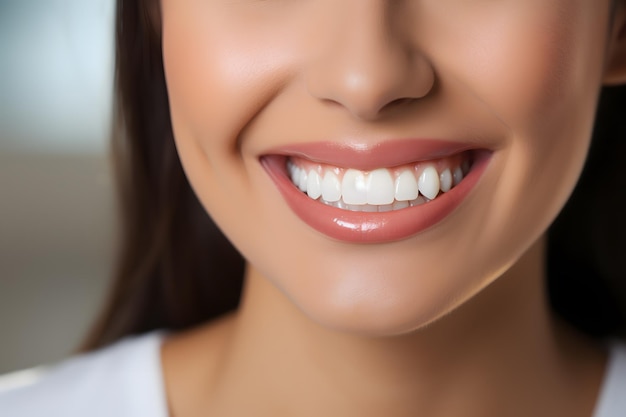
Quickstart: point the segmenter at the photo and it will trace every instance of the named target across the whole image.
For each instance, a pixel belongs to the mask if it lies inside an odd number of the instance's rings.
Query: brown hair
[[[237,306],[242,284],[243,260],[212,222],[194,195],[181,167],[174,144],[163,67],[159,32],[154,25],[154,2],[150,0],[118,1],[116,23],[116,104],[113,155],[117,181],[120,218],[120,244],[113,286],[107,303],[86,341],[83,349],[94,349],[111,343],[126,335],[137,334],[159,328],[175,330],[187,328],[211,319]]]
[[[243,260],[212,222],[196,198],[184,174],[175,150],[162,60],[157,2],[150,0],[118,0],[116,28],[116,132],[113,143],[114,160],[118,183],[120,218],[120,245],[113,287],[104,309],[83,346],[87,350],[102,347],[123,337],[156,329],[180,330],[205,322],[237,307],[242,286]],[[552,304],[557,312],[587,333],[599,336],[626,334],[626,263],[621,257],[626,251],[625,199],[626,171],[617,169],[626,150],[626,133],[623,118],[626,108],[626,87],[603,91],[593,145],[584,173],[574,194],[549,232],[548,287]]]
[[[552,306],[562,316],[584,332],[598,337],[615,336],[626,337],[626,234],[626,170],[621,169],[626,151],[626,86],[606,88],[602,91],[598,108],[593,140],[583,173],[570,199],[549,230],[548,263],[548,289]]]

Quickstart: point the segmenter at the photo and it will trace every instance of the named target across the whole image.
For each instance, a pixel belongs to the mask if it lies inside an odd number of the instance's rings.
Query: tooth
[[[290,177],[293,183],[297,186],[297,184],[299,176],[298,171],[300,169],[295,166],[292,166],[291,169],[290,173]]]
[[[367,203],[371,205],[381,205],[392,204],[395,196],[394,189],[394,182],[389,171],[381,168],[382,169],[377,169],[371,172],[368,177],[366,186],[367,192]]]
[[[340,201],[332,202],[327,201],[322,198],[318,200],[320,201],[320,202],[328,206],[329,206],[337,208],[346,209],[348,208]]]
[[[347,210],[359,212],[377,212],[378,210],[378,206],[366,204],[362,205],[346,205],[345,207]]]
[[[308,175],[307,184],[307,193],[312,199],[316,199],[320,197],[322,193],[321,181],[321,177],[319,175],[315,170],[311,170]]]
[[[461,166],[461,167],[463,174],[463,175],[467,175],[468,171],[469,173],[470,165],[470,161],[468,160],[464,160]]]
[[[393,210],[397,210],[407,208],[410,206],[408,201],[395,201],[393,205]]]
[[[427,202],[426,198],[422,196],[420,196],[416,199],[411,201],[410,204],[411,207],[417,206],[423,204]]]
[[[416,199],[419,194],[418,185],[414,175],[410,171],[406,170],[400,174],[397,178],[395,182],[395,199],[399,201],[408,201]]]
[[[301,191],[306,192],[307,190],[307,184],[308,174],[306,170],[302,169],[301,169],[298,183],[298,187]]]
[[[341,185],[336,175],[331,171],[327,171],[324,176],[322,183],[322,195],[323,199],[329,202],[338,202],[341,198]]]
[[[424,170],[420,176],[418,183],[419,192],[431,200],[435,198],[439,192],[440,188],[439,175],[436,169],[432,166],[427,166]]]
[[[391,204],[387,205],[384,205],[378,206],[378,212],[388,212],[393,210],[393,205]]]
[[[342,193],[344,202],[350,205],[362,205],[367,204],[367,189],[364,174],[360,170],[348,169],[344,174],[341,186],[341,193]]]
[[[451,169],[446,169],[445,171],[441,173],[440,178],[440,183],[441,191],[444,192],[449,192],[452,187],[452,180],[453,182],[452,174],[450,170]]]
[[[462,180],[463,178],[463,173],[461,168],[459,167],[457,167],[454,172],[453,174],[454,184],[455,186],[459,184]]]
[[[363,212],[377,212],[378,210],[378,206],[376,205],[367,204],[363,206],[361,206]]]

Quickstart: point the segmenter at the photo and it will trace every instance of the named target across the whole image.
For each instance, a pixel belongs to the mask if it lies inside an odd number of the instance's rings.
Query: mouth
[[[380,168],[370,171],[365,171],[316,163],[297,157],[288,158],[286,164],[291,182],[310,198],[323,204],[344,210],[362,212],[388,212],[416,206],[430,202],[458,185],[468,173],[472,163],[472,156],[468,151],[461,154],[436,161],[421,162],[392,168]]]
[[[263,166],[294,213],[307,224],[323,234],[336,240],[358,243],[383,243],[409,238],[439,223],[454,211],[474,187],[488,165],[492,152],[487,150],[472,148],[466,144],[438,141],[413,140],[382,143],[374,147],[343,146],[331,143],[297,145],[274,150],[260,159]]]

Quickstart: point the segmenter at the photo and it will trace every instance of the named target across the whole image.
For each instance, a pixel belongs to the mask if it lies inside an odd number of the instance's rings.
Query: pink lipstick
[[[453,212],[462,202],[475,186],[488,165],[492,152],[476,149],[473,144],[435,140],[401,140],[385,142],[371,146],[346,145],[329,142],[289,145],[271,150],[260,159],[263,166],[294,213],[309,226],[328,237],[341,241],[356,243],[380,243],[396,241],[408,238],[436,225]],[[464,152],[468,156],[471,167],[464,178],[452,189],[423,204],[392,211],[379,212],[353,211],[327,205],[313,199],[303,192],[292,182],[287,171],[287,162],[290,158],[301,159],[314,163],[367,171],[383,168],[389,168],[425,161],[434,161],[454,156]]]

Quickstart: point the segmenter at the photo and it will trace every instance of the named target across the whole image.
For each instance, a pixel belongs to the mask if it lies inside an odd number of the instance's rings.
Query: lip
[[[336,240],[353,243],[382,243],[402,240],[423,232],[445,219],[462,203],[475,186],[486,169],[493,153],[487,150],[474,148],[466,143],[435,141],[414,140],[383,143],[368,148],[355,146],[324,143],[301,144],[283,147],[271,151],[260,158],[260,162],[293,212],[306,224],[321,233]],[[319,163],[365,170],[370,170],[381,167],[391,167],[413,162],[437,159],[465,151],[472,151],[473,163],[470,171],[459,184],[446,193],[440,194],[436,199],[424,204],[399,210],[379,213],[349,211],[325,205],[308,197],[295,186],[288,177],[286,166],[287,159],[292,156],[302,157]]]
[[[342,167],[347,167],[367,171],[382,167],[392,167],[415,162],[438,159],[476,148],[476,146],[471,144],[458,142],[426,139],[404,139],[377,143],[369,146],[356,143],[320,142],[289,145],[283,146],[269,150],[266,154],[301,157],[315,162]]]

